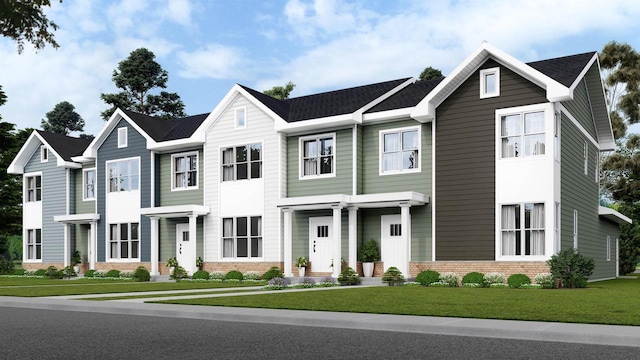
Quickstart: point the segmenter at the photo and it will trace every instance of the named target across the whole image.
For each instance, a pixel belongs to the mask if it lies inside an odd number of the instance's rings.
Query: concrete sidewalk
[[[72,300],[57,298],[21,298],[0,296],[0,306],[7,307],[104,313],[227,321],[356,329],[450,335],[578,343],[606,345],[640,347],[640,327],[623,326],[514,321],[392,315],[324,312],[243,308],[194,306],[111,301],[94,301]]]

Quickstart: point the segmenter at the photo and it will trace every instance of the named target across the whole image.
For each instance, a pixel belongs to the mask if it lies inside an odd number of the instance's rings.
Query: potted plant
[[[197,257],[196,262],[196,267],[199,269],[197,270],[202,270],[203,268],[203,259],[201,257]]]
[[[359,256],[362,263],[363,269],[363,273],[364,277],[371,277],[373,274],[374,262],[380,260],[380,254],[378,246],[374,239],[370,239],[370,240],[366,242],[360,247]]]
[[[296,266],[298,267],[299,277],[304,277],[305,275],[306,265],[307,267],[308,262],[307,258],[303,256],[299,257],[298,257],[296,261]]]
[[[80,251],[77,250],[73,252],[72,257],[72,263],[73,269],[77,275],[78,272],[79,274],[80,269],[81,259],[81,255]]]
[[[175,269],[178,265],[178,262],[176,258],[174,257],[167,259],[167,265],[169,268],[169,275],[172,275]]]

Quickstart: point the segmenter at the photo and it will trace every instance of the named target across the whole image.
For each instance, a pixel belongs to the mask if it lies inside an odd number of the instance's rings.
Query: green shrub
[[[492,273],[485,274],[484,277],[484,282],[488,284],[491,288],[491,285],[496,284],[504,284],[505,279],[505,275],[501,273],[495,272],[490,272]]]
[[[546,262],[550,267],[551,273],[555,279],[561,279],[560,287],[575,288],[581,288],[586,287],[588,277],[592,275],[595,264],[594,259],[583,256],[576,250],[572,248],[568,249],[565,249],[554,255]]]
[[[192,275],[192,279],[202,279],[207,280],[210,278],[210,274],[206,271],[202,270],[198,270]]]
[[[417,282],[424,286],[429,286],[430,284],[438,281],[440,276],[439,272],[431,270],[425,270],[421,272],[420,272],[416,278],[416,282]]]
[[[346,267],[340,274],[338,278],[338,283],[339,281],[341,285],[356,285],[360,283],[360,279],[357,273],[354,269],[350,267]]]
[[[485,283],[484,278],[484,274],[477,272],[471,272],[469,273],[468,273],[463,277],[462,282],[463,286],[466,284],[478,284],[483,287]]]
[[[171,279],[178,280],[188,277],[188,275],[185,269],[181,266],[176,266],[173,272],[170,276]]]
[[[25,275],[26,271],[25,269],[14,269],[14,273],[12,274],[17,275]]]
[[[4,256],[0,255],[0,274],[13,274],[14,272],[14,266],[13,262],[5,258]]]
[[[401,284],[405,282],[405,279],[401,271],[396,267],[392,267],[394,266],[388,268],[386,272],[383,275],[382,280],[383,282],[387,282],[389,286],[393,286],[396,284]]]
[[[141,282],[146,282],[150,281],[151,275],[150,277],[150,272],[143,266],[139,266],[133,273],[132,278],[136,280],[134,281]]]
[[[106,277],[116,278],[120,277],[120,271],[115,269],[111,269],[113,270],[109,270],[106,274]]]
[[[267,281],[268,281],[275,277],[284,278],[284,275],[279,267],[272,267],[266,272],[262,275],[262,280]]]
[[[442,273],[439,278],[439,282],[443,283],[450,287],[457,287],[458,285],[458,274],[451,272],[445,272],[447,273]]]
[[[243,275],[240,271],[234,270],[230,270],[225,276],[225,280],[235,280],[242,281],[243,279]]]
[[[547,289],[551,289],[555,287],[555,280],[552,274],[550,273],[541,273],[536,275],[534,279],[537,285],[538,283],[542,288]]]
[[[65,266],[61,271],[62,277],[69,278],[77,276],[77,275],[74,269],[73,270],[73,266]]]
[[[249,271],[243,274],[244,281],[245,280],[249,280],[256,281],[260,280],[260,273],[256,271]]]
[[[44,269],[39,269],[34,272],[34,276],[47,276],[46,270]]]
[[[45,271],[45,275],[50,278],[53,279],[57,279],[62,278],[62,273],[54,266],[49,266]]]
[[[513,274],[508,278],[507,282],[510,288],[519,288],[523,286],[523,285],[527,285],[531,284],[531,280],[527,275],[523,274]]]
[[[210,273],[210,279],[215,280],[224,280],[224,279],[226,275],[227,274],[222,271],[214,271]]]
[[[89,278],[93,278],[95,276],[96,272],[97,271],[92,269],[90,270],[89,270],[84,273],[84,277]]]

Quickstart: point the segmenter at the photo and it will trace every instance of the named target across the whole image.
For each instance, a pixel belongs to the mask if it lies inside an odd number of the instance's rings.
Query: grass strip
[[[220,294],[234,293],[254,291],[256,290],[229,290],[227,291],[187,292],[188,293],[169,293],[165,294],[145,295],[119,296],[106,297],[92,298],[88,298],[78,299],[81,300],[103,301],[116,300],[135,299],[156,298],[163,297],[186,296],[197,295]]]

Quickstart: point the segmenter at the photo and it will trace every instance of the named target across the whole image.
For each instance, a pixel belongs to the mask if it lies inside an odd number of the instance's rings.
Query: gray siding
[[[49,262],[63,262],[64,258],[64,224],[53,221],[53,217],[59,215],[66,215],[67,207],[67,198],[66,200],[67,189],[66,168],[56,166],[57,159],[53,153],[49,151],[49,157],[48,162],[40,163],[40,152],[39,147],[25,166],[25,173],[36,172],[42,172],[42,252],[42,261],[46,263]]]
[[[202,149],[198,149],[198,189],[172,191],[172,178],[173,174],[171,170],[171,160],[172,154],[155,155],[159,160],[159,167],[156,171],[156,179],[159,179],[159,203],[156,203],[156,206],[166,206],[192,204],[203,205],[204,171],[204,166]],[[181,153],[190,152],[194,150],[178,151],[177,153]]]
[[[364,165],[363,142],[364,142],[363,135],[363,129],[361,125],[356,125],[357,142],[356,143],[356,165],[355,163],[356,171],[356,194],[363,194],[364,190],[363,171]]]
[[[299,136],[294,136],[287,138],[287,191],[288,197],[306,196],[332,194],[352,194],[352,182],[353,166],[352,153],[353,149],[352,142],[352,129],[335,130],[336,136],[335,164],[336,175],[335,177],[299,180]],[[321,134],[335,132],[333,131],[323,131]]]
[[[479,99],[479,70],[473,74],[436,109],[436,144],[436,194],[435,198],[436,214],[436,260],[495,260],[495,109],[506,108],[547,102],[544,90],[516,74],[507,68],[500,66],[500,96],[492,98]],[[485,69],[499,66],[497,62],[489,60],[478,69]]]
[[[562,103],[567,109],[576,119],[585,130],[595,139],[597,138],[593,116],[591,109],[589,97],[585,80],[583,78],[579,83],[574,90],[574,100],[568,101]]]
[[[105,262],[105,231],[107,219],[105,217],[105,207],[106,187],[104,183],[106,170],[106,162],[112,160],[131,157],[140,157],[140,185],[141,207],[150,207],[150,153],[146,148],[146,139],[140,134],[127,122],[121,119],[119,122],[103,143],[98,150],[97,160],[97,190],[98,212],[101,216],[101,220],[98,222],[97,247],[97,259],[101,262]],[[150,261],[150,221],[148,217],[144,216],[140,216],[140,221],[141,261]],[[117,148],[117,135],[119,127],[128,127],[128,146],[125,148]]]

